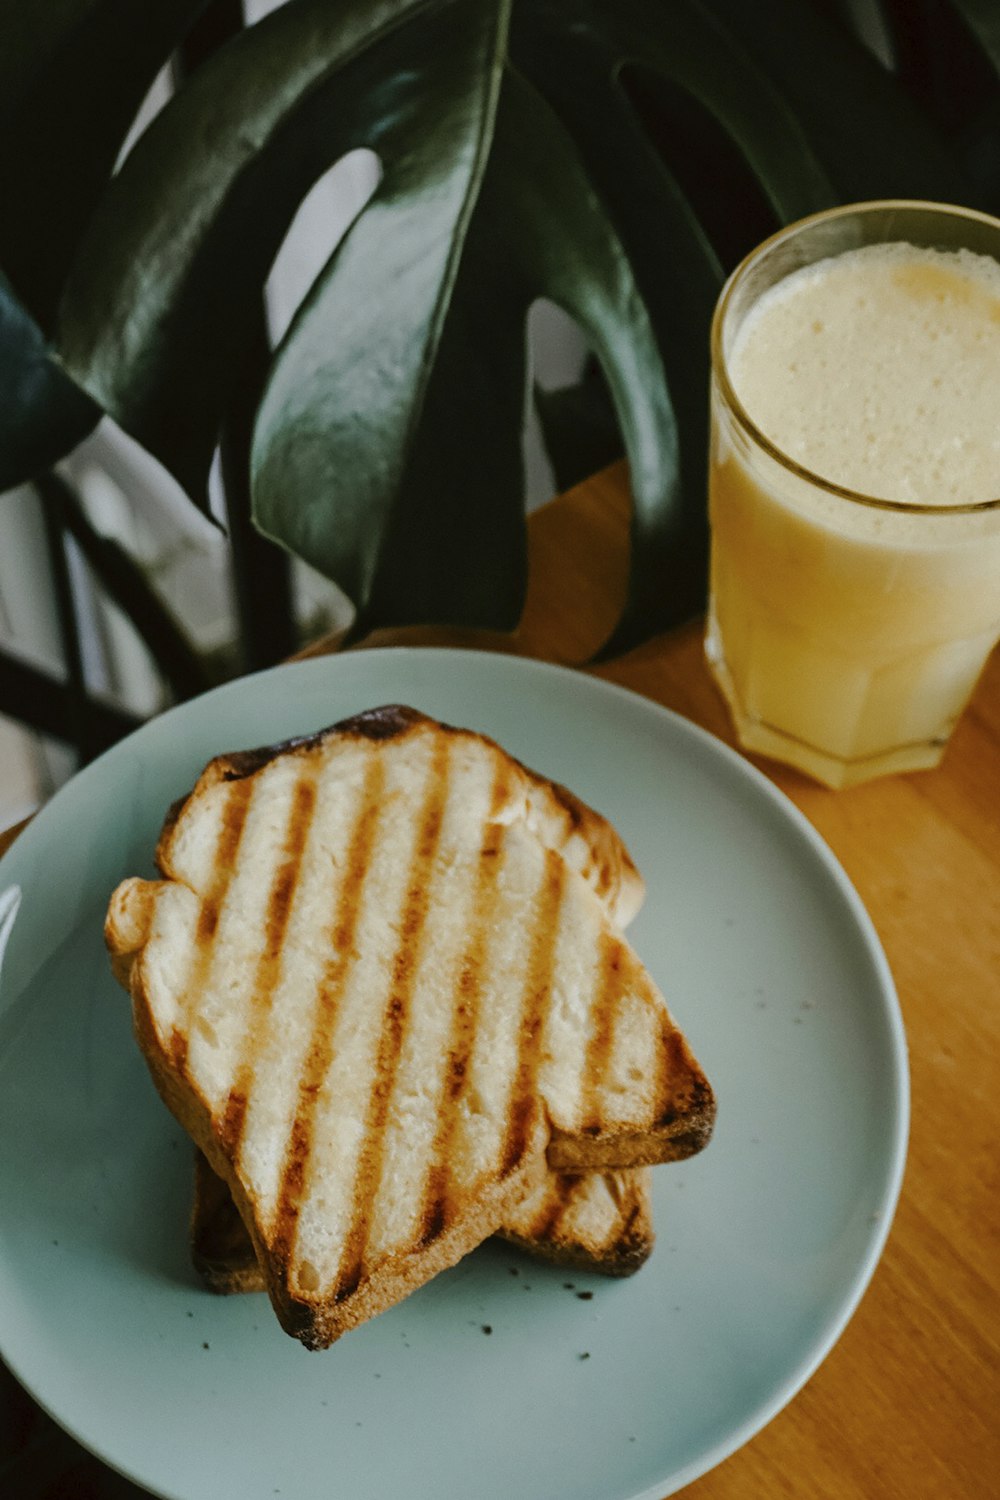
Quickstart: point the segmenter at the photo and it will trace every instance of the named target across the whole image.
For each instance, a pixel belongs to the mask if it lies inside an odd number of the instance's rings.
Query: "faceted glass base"
[[[726,701],[739,743],[746,750],[769,757],[799,770],[832,789],[844,789],[884,775],[933,768],[939,764],[947,744],[946,738],[892,747],[876,754],[855,758],[838,757],[747,713],[741,702],[723,653],[717,631],[710,629],[705,642],[706,657],[712,674]]]

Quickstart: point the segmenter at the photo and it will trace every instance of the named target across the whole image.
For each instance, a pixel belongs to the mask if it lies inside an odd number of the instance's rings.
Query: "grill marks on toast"
[[[320,1347],[497,1228],[515,1189],[531,1184],[548,1137],[550,1160],[573,1172],[595,1163],[617,1167],[633,1159],[633,1142],[620,1143],[614,1100],[643,1150],[669,1155],[650,1132],[703,1107],[684,1149],[698,1149],[710,1127],[711,1092],[663,1008],[664,1044],[657,1045],[657,995],[615,927],[610,894],[628,860],[599,819],[478,737],[386,711],[386,734],[344,727],[278,753],[258,752],[220,776],[216,761],[164,832],[164,876],[189,886],[201,903],[195,944],[177,983],[167,964],[146,965],[165,993],[136,998],[167,1020],[165,1038],[201,1105],[210,1101],[212,1142],[202,1113],[191,1114],[200,1144],[230,1172],[283,1325],[312,1347]],[[571,1190],[544,1201],[531,1234],[588,1255],[591,1229],[612,1224],[614,1206],[593,1197],[570,1212]],[[110,930],[112,953],[136,950],[124,918]],[[178,1086],[177,1103],[186,1120],[189,1101]],[[165,920],[150,941],[167,944]],[[515,1214],[511,1237],[525,1236]]]
[[[236,1154],[241,1139],[249,1095],[253,1085],[257,1054],[263,1042],[264,1022],[272,1001],[282,958],[285,934],[302,865],[302,858],[316,804],[316,773],[302,773],[294,786],[280,859],[273,876],[267,900],[263,945],[252,982],[248,1022],[220,1130],[221,1140],[231,1153]]]
[[[501,1175],[506,1176],[516,1168],[528,1146],[537,1104],[536,1084],[541,1061],[545,1019],[550,998],[561,910],[566,885],[566,866],[559,855],[546,850],[545,872],[537,900],[537,909],[530,945],[519,1029],[517,1068],[509,1105],[507,1127],[501,1157]]]
[[[502,1237],[544,1259],[618,1277],[630,1275],[643,1264],[651,1252],[655,1238],[651,1213],[651,1175],[649,1167],[630,1171],[580,1174],[550,1174],[540,1189],[528,1197],[501,1231]]]
[[[657,1101],[656,1118],[659,1125],[671,1125],[683,1114],[700,1113],[710,1102],[710,1092],[706,1081],[697,1073],[692,1074],[692,1053],[680,1030],[664,1025],[664,1046],[659,1049],[660,1067],[655,1096]],[[678,1080],[684,1080],[679,1088]]]
[[[419,831],[411,865],[391,971],[390,991],[383,1015],[375,1072],[355,1175],[353,1201],[337,1279],[337,1301],[342,1301],[357,1289],[365,1270],[365,1256],[372,1224],[371,1200],[381,1180],[384,1144],[390,1104],[409,1019],[414,977],[422,954],[428,910],[432,871],[440,839],[448,790],[449,743],[442,739],[434,747],[431,769],[418,822]]]
[[[219,833],[215,849],[210,887],[201,907],[197,924],[196,939],[200,952],[207,961],[210,957],[210,950],[218,925],[220,911],[234,871],[254,785],[249,781],[231,783],[222,809]]]
[[[188,1048],[188,1037],[197,1000],[211,967],[220,914],[236,869],[238,856],[254,788],[253,781],[234,781],[228,788],[221,812],[220,823],[208,888],[200,907],[195,933],[194,954],[181,1011],[180,1023],[171,1036],[169,1048],[173,1062],[180,1070],[185,1065]]]
[[[331,929],[331,953],[317,990],[310,1040],[299,1081],[297,1102],[286,1146],[279,1183],[273,1233],[275,1251],[286,1264],[291,1259],[299,1213],[307,1179],[320,1092],[330,1066],[336,1020],[346,981],[358,957],[355,940],[366,875],[370,864],[386,779],[384,761],[373,757],[366,769],[354,825],[350,837]]]
[[[625,957],[622,942],[612,932],[602,932],[598,952],[598,975],[595,988],[595,1003],[591,1010],[595,1020],[588,1042],[582,1076],[582,1123],[585,1130],[595,1134],[600,1128],[602,1116],[601,1095],[606,1069],[612,1049],[617,1005],[623,995],[623,972]]]
[[[502,811],[509,803],[512,793],[512,781],[509,767],[501,761],[495,774],[491,796],[488,821],[491,825],[499,819]]]
[[[486,828],[478,864],[469,935],[457,976],[446,1069],[441,1081],[438,1114],[439,1121],[424,1191],[421,1218],[421,1243],[428,1244],[448,1226],[452,1205],[451,1153],[462,1104],[469,1089],[469,1071],[479,1025],[484,965],[496,887],[501,861],[503,831],[495,822]],[[505,768],[497,774],[490,807],[494,814],[503,806],[510,792]]]
[[[574,1187],[574,1179],[566,1174],[550,1174],[547,1180],[546,1190],[532,1217],[530,1226],[524,1226],[523,1233],[529,1233],[541,1242],[553,1237],[562,1218],[571,1206]],[[586,1179],[578,1179],[582,1184]]]

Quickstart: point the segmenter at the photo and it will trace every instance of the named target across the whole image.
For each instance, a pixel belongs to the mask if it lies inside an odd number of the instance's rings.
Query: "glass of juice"
[[[706,654],[744,747],[792,765],[831,787],[846,787],[878,775],[935,766],[1000,633],[1000,222],[975,211],[931,203],[880,201],[833,209],[787,227],[750,254],[731,276],[719,300],[712,331],[710,492],[711,572]]]

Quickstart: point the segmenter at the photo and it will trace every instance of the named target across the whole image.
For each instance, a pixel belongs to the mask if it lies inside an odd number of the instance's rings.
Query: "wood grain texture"
[[[793,1402],[752,1442],[684,1492],[692,1500],[987,1500],[1000,1493],[1000,817],[1000,654],[994,654],[940,768],[833,793],[763,759],[754,762],[800,807],[836,853],[872,916],[895,977],[909,1040],[912,1081],[912,1130],[906,1180],[886,1252],[859,1309],[834,1351]],[[628,504],[626,469],[616,465],[532,516],[530,590],[522,626],[515,637],[442,630],[385,631],[354,650],[400,643],[470,645],[579,664],[609,633],[625,592]],[[733,744],[727,714],[703,662],[700,624],[695,622],[596,669],[598,674],[663,703]],[[98,1500],[122,1493],[109,1473]],[[337,648],[333,639],[316,643],[309,655]]]

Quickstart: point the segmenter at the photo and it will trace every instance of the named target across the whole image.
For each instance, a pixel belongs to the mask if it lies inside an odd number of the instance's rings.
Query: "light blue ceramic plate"
[[[840,1335],[877,1263],[897,1197],[905,1155],[908,1097],[904,1035],[888,967],[859,899],[828,850],[796,810],[743,760],[685,721],[634,695],[580,674],[494,655],[415,650],[359,653],[293,665],[230,685],[154,721],[75,778],[34,821],[0,866],[0,1352],[35,1396],[82,1443],[151,1491],[178,1500],[373,1500],[661,1500],[741,1446],[797,1392]],[[396,700],[491,734],[530,765],[566,783],[617,823],[646,877],[649,898],[631,933],[712,1079],[720,1102],[716,1137],[702,1156],[655,1172],[656,1251],[643,1270],[621,1283],[538,1266],[493,1243],[322,1354],[308,1353],[281,1332],[263,1296],[217,1299],[201,1289],[187,1262],[191,1148],[157,1099],[131,1035],[127,1000],[109,976],[100,934],[107,895],[124,874],[151,872],[150,855],[163,814],[212,754],[309,731],[366,707]]]

